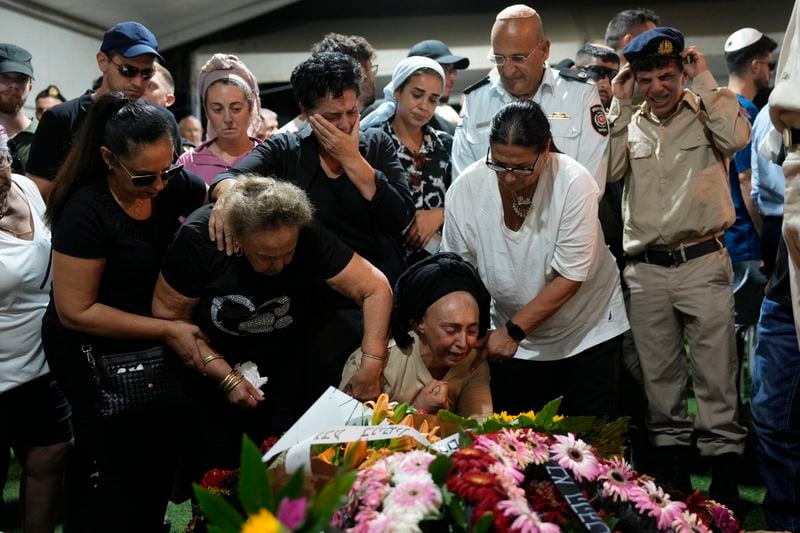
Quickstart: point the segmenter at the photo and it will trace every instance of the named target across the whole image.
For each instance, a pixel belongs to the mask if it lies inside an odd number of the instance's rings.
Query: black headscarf
[[[405,348],[413,342],[409,332],[414,323],[419,323],[429,307],[440,298],[453,292],[465,291],[473,295],[478,305],[479,313],[479,338],[483,337],[489,328],[490,318],[490,295],[474,267],[454,253],[437,253],[409,267],[396,281],[394,293],[394,306],[391,325],[392,335],[398,346]]]

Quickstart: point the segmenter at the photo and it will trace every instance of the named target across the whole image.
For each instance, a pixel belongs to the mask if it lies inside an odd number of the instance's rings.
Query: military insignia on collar
[[[672,42],[668,40],[664,40],[659,44],[658,51],[658,55],[669,55],[673,54],[673,46]]]
[[[605,112],[601,105],[598,104],[590,107],[591,123],[594,129],[602,136],[608,136],[609,132],[609,128]]]
[[[547,118],[550,120],[568,120],[570,119],[570,115],[564,112],[554,112],[547,114]]]

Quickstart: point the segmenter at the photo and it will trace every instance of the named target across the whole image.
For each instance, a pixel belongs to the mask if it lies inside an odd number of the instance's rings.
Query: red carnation
[[[276,444],[279,439],[275,436],[271,436],[264,440],[260,448],[261,453],[264,454],[272,448]]]
[[[220,489],[224,488],[224,484],[235,475],[236,471],[217,469],[211,469],[203,477],[200,484],[204,489],[216,488]]]

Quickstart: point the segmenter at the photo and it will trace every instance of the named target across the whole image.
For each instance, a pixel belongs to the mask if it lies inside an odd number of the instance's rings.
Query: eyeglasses
[[[519,177],[527,177],[534,174],[541,155],[541,151],[537,156],[532,166],[528,167],[508,167],[499,165],[491,161],[490,162],[491,148],[488,149],[485,163],[488,168],[497,173],[504,173],[510,172]]]
[[[493,63],[499,67],[509,62],[515,65],[520,65],[525,63],[536,51],[536,48],[527,55],[519,54],[513,54],[509,56],[506,56],[498,54],[489,54],[489,61]]]
[[[619,69],[614,69],[598,65],[589,65],[579,68],[586,73],[591,80],[597,82],[607,77],[610,81],[614,79],[619,72]]]
[[[150,68],[140,69],[140,68],[124,63],[120,64],[113,61],[112,57],[109,57],[110,62],[114,65],[123,77],[131,79],[141,76],[145,80],[150,80],[155,74],[155,68]]]
[[[768,65],[769,70],[771,71],[775,71],[777,66],[777,62],[772,61],[772,62],[764,60],[755,60],[756,62],[761,63]]]
[[[159,177],[166,182],[177,175],[183,168],[184,164],[177,164],[162,172],[149,174],[133,175],[116,155],[112,151],[111,153],[130,178],[133,186],[136,187],[144,187],[150,185]]]

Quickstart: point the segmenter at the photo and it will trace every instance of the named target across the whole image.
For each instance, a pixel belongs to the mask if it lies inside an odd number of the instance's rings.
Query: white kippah
[[[747,47],[759,41],[763,37],[763,33],[753,28],[746,27],[738,30],[729,36],[724,45],[724,52],[727,53],[735,52]]]

